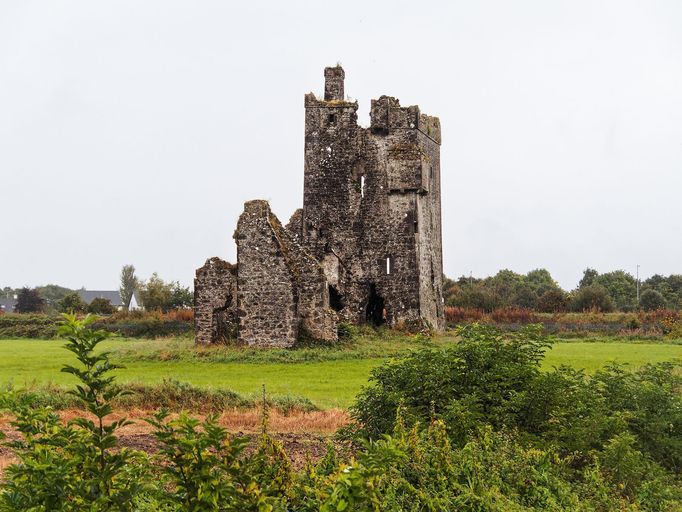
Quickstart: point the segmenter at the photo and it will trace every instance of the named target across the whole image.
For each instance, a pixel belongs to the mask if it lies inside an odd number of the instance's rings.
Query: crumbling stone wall
[[[325,68],[324,100],[311,93],[305,96],[305,154],[303,208],[295,211],[285,229],[264,201],[251,201],[246,204],[234,235],[238,251],[238,266],[215,262],[198,270],[195,282],[197,343],[209,343],[223,335],[222,317],[236,318],[240,342],[258,346],[290,346],[302,337],[335,341],[337,318],[356,323],[443,327],[440,161],[441,132],[438,118],[422,114],[417,106],[402,107],[397,99],[386,95],[371,101],[369,128],[357,126],[357,102],[345,100],[344,71],[340,66]]]
[[[224,342],[236,337],[237,331],[237,310],[236,306],[237,290],[237,266],[224,261],[217,257],[207,259],[205,264],[196,271],[194,283],[194,291],[195,313],[194,317],[195,329],[195,340],[197,344],[207,344]]]
[[[239,311],[239,340],[248,345],[290,347],[303,335],[319,340],[336,341],[336,316],[329,307],[325,276],[318,262],[298,245],[272,212],[266,200],[248,201],[240,218],[234,236],[236,241],[239,266],[237,283]]]

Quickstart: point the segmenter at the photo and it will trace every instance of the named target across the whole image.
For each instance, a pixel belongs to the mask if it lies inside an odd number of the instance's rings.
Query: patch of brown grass
[[[276,410],[269,411],[268,420],[268,430],[273,433],[322,434],[329,434],[348,424],[350,420],[348,413],[341,409],[327,409],[329,410],[307,412],[295,411],[285,414]],[[239,408],[225,409],[218,418],[218,423],[232,432],[259,432],[262,427],[262,413],[260,408],[243,409]],[[132,434],[144,434],[151,433],[152,427],[143,420],[153,415],[153,411],[142,409],[132,409],[124,411],[116,411],[111,415],[107,417],[107,423],[125,417],[134,421],[134,423],[124,427],[119,431],[121,435]],[[83,410],[73,409],[59,411],[60,416],[65,422],[86,414]],[[199,418],[206,417],[202,414],[191,414]],[[171,413],[170,418],[178,416]]]

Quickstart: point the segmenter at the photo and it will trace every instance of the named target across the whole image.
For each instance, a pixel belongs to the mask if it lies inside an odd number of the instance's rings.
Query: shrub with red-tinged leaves
[[[473,308],[467,308],[451,306],[447,306],[444,310],[445,318],[447,323],[452,325],[460,323],[481,322],[484,317],[484,313],[482,310]]]
[[[643,323],[654,323],[668,321],[671,319],[674,321],[679,321],[682,317],[680,311],[668,309],[658,309],[651,311],[640,311],[638,314],[639,320]]]
[[[510,307],[495,309],[490,315],[490,316],[494,322],[502,324],[522,324],[537,323],[538,319],[535,313],[530,309]]]

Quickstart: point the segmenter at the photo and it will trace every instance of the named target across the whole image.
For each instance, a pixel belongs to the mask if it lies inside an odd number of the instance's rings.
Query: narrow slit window
[[[365,181],[365,175],[361,176],[360,187],[361,197],[364,197]]]
[[[334,125],[336,122],[336,114],[332,114],[334,113],[328,115],[328,121],[330,125]]]
[[[389,275],[391,274],[392,268],[392,260],[390,256],[386,258],[386,274]]]

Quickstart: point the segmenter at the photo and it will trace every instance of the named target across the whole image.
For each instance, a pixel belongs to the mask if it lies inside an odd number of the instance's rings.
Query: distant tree
[[[539,297],[537,305],[537,310],[546,313],[554,313],[565,312],[568,308],[568,298],[566,293],[562,290],[558,288],[550,289],[545,292]]]
[[[593,310],[601,312],[610,312],[614,310],[614,304],[607,290],[603,286],[597,285],[590,285],[578,289],[574,294],[571,301],[571,308],[573,311],[580,312]]]
[[[47,284],[49,285],[40,286],[36,288],[38,292],[45,300],[48,307],[53,308],[58,308],[58,303],[67,295],[73,291],[68,288],[53,284]]]
[[[87,307],[88,313],[97,314],[111,314],[115,312],[116,308],[111,304],[110,300],[100,297],[95,297]]]
[[[449,305],[459,307],[479,309],[489,312],[503,306],[501,298],[494,292],[479,284],[472,287],[468,287],[462,288],[460,292],[451,299]]]
[[[85,312],[87,306],[80,296],[77,292],[71,292],[61,299],[57,304],[57,308],[60,312],[69,313]]]
[[[651,311],[659,309],[664,309],[666,306],[666,301],[664,296],[659,292],[652,289],[648,289],[643,291],[640,298],[640,307],[646,311]]]
[[[536,309],[538,300],[538,295],[535,288],[529,284],[524,282],[516,286],[511,306],[512,305],[519,308]]]
[[[459,288],[457,283],[451,279],[450,279],[444,275],[443,276],[442,290],[444,301],[448,304],[451,297],[458,292]]]
[[[138,279],[135,275],[135,267],[132,265],[124,265],[121,270],[120,283],[120,294],[124,309],[128,310],[133,296],[139,285]]]
[[[593,279],[593,284],[603,286],[607,291],[614,303],[615,308],[621,311],[631,311],[637,308],[637,285],[634,276],[622,270],[618,270],[599,275]]]
[[[666,302],[666,307],[672,309],[682,309],[682,275],[676,275],[674,274],[667,277],[657,274],[655,274],[642,283],[642,295],[646,290],[650,289],[654,290],[662,294]]]
[[[172,283],[166,283],[159,277],[157,273],[153,273],[151,277],[141,286],[139,291],[141,300],[144,307],[148,310],[155,310],[168,311],[172,306],[173,287]]]
[[[583,276],[580,281],[578,285],[578,289],[592,285],[595,278],[599,276],[599,273],[594,269],[588,268],[584,270]]]
[[[169,305],[171,309],[184,309],[193,307],[194,303],[194,293],[187,287],[182,287],[179,282],[176,281],[171,284],[171,299]]]
[[[539,296],[548,290],[553,289],[559,289],[559,285],[557,283],[552,277],[549,271],[545,269],[536,269],[527,273],[525,277],[525,283],[533,288]]]
[[[524,285],[525,276],[514,272],[508,269],[501,270],[494,276],[485,280],[485,285],[501,300],[501,306],[513,305],[514,299],[520,286]]]
[[[45,300],[39,293],[37,289],[31,289],[24,287],[19,290],[17,296],[17,302],[15,306],[15,312],[20,313],[35,313],[44,311],[46,306]]]

